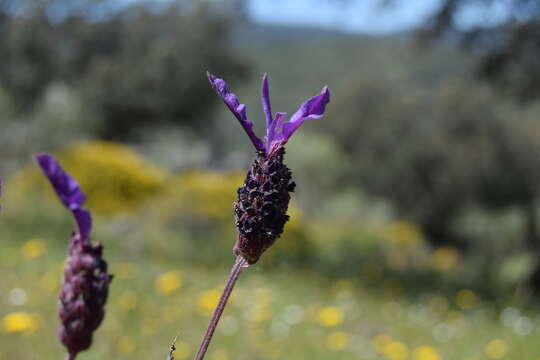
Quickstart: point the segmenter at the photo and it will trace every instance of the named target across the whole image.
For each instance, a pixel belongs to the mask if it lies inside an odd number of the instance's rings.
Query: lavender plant
[[[91,346],[93,333],[100,326],[105,314],[104,308],[108,295],[108,287],[113,275],[107,274],[107,264],[102,257],[103,248],[101,244],[91,244],[89,239],[92,223],[91,213],[82,207],[86,198],[79,185],[71,176],[64,171],[54,157],[46,154],[41,154],[36,156],[37,163],[50,182],[61,201],[72,213],[77,227],[70,237],[67,263],[64,274],[64,278],[58,302],[60,320],[59,337],[67,350],[66,360],[74,360],[79,352],[87,349]]]
[[[233,251],[236,256],[236,260],[198,351],[194,360],[203,360],[214,332],[238,277],[245,268],[257,262],[261,256],[276,240],[282,234],[285,224],[289,219],[287,212],[290,196],[296,185],[291,179],[291,171],[284,163],[285,145],[296,130],[308,119],[321,118],[330,99],[329,91],[325,86],[320,93],[304,102],[288,121],[284,121],[286,114],[281,112],[272,113],[269,94],[269,87],[267,75],[263,75],[261,96],[263,110],[266,120],[266,135],[263,140],[256,135],[253,129],[253,124],[248,118],[245,104],[240,104],[236,95],[230,91],[225,81],[208,73],[208,78],[212,86],[242,126],[256,150],[257,156],[248,171],[244,182],[237,192],[238,196],[234,204],[235,222],[238,234]]]

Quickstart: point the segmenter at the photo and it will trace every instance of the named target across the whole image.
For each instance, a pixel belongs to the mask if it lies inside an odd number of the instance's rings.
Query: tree
[[[443,0],[441,5],[437,12],[433,14],[419,33],[426,39],[445,38],[453,38],[458,40],[469,49],[481,55],[477,69],[477,74],[493,83],[502,92],[522,101],[534,100],[540,97],[540,41],[540,3],[535,0],[511,0],[503,2],[492,0]],[[461,20],[465,12],[478,17],[478,21],[472,20],[465,26]],[[484,21],[487,14],[492,14],[492,17]],[[498,16],[494,15],[496,10],[500,12]]]
[[[516,106],[485,85],[471,83],[466,77],[447,80],[432,88],[422,88],[413,80],[392,82],[381,77],[374,79],[364,77],[360,80],[353,79],[348,87],[341,90],[342,96],[334,106],[340,110],[340,126],[328,125],[325,129],[338,139],[351,164],[346,181],[360,186],[371,194],[386,199],[395,207],[398,216],[419,223],[428,241],[436,247],[445,245],[467,249],[474,238],[465,236],[457,224],[468,208],[475,207],[491,212],[516,208],[522,211],[525,226],[522,244],[516,244],[516,248],[529,249],[536,254],[540,254],[540,237],[537,216],[537,203],[540,193],[540,142],[538,137],[540,126],[534,118],[529,118],[527,110]],[[540,271],[536,269],[533,275],[533,289],[540,289]]]
[[[165,124],[188,124],[196,128],[203,126],[199,120],[216,100],[205,81],[206,70],[229,74],[229,77],[245,77],[245,67],[228,47],[228,33],[233,19],[231,14],[225,16],[213,7],[188,3],[173,4],[163,9],[156,9],[147,4],[135,4],[115,9],[107,1],[99,0],[26,0],[18,2],[3,0],[0,4],[0,27],[6,31],[0,31],[0,83],[10,94],[20,112],[29,111],[52,82],[65,82],[79,93],[88,109],[96,115],[98,135],[103,138],[124,140],[136,136],[144,127]]]

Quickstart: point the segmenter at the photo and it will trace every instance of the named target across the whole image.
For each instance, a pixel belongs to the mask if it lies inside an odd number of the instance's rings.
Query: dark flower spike
[[[285,121],[286,113],[278,112],[273,116],[270,103],[268,79],[266,73],[263,77],[261,92],[262,106],[266,121],[266,132],[265,141],[261,141],[252,131],[252,124],[246,117],[245,105],[240,105],[236,96],[230,92],[226,84],[223,80],[207,74],[211,84],[238,119],[243,123],[249,124],[248,136],[256,138],[258,142],[254,142],[258,155],[247,174],[243,185],[238,190],[238,198],[234,205],[235,217],[238,233],[238,237],[234,249],[235,254],[244,258],[248,264],[255,264],[266,249],[270,247],[282,233],[285,224],[289,218],[286,213],[290,199],[290,192],[294,191],[295,184],[291,179],[291,171],[283,162],[285,151],[284,146],[293,134],[305,120],[322,117],[330,98],[329,90],[325,86],[320,93],[304,102],[288,121]]]
[[[90,213],[82,207],[87,198],[80,188],[78,182],[65,172],[55,158],[47,154],[38,154],[35,158],[43,172],[49,180],[59,198],[66,207],[71,210],[77,225],[78,232],[83,239],[89,238],[92,222]]]
[[[60,199],[73,214],[78,230],[72,234],[69,244],[68,260],[64,273],[64,279],[59,297],[59,314],[61,322],[59,333],[60,339],[69,352],[66,359],[73,360],[79,352],[88,349],[92,342],[93,332],[100,326],[105,314],[104,308],[108,295],[108,289],[112,276],[107,273],[107,264],[102,257],[103,248],[101,244],[94,245],[90,243],[89,238],[92,223],[90,212],[82,207],[86,198],[79,185],[70,175],[66,173],[52,156],[45,154],[39,154],[36,158],[40,167],[49,180]]]

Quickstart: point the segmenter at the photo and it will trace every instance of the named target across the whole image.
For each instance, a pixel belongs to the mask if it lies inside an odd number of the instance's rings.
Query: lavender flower
[[[49,180],[59,198],[63,203],[73,214],[77,230],[71,235],[67,264],[65,269],[63,285],[59,297],[59,314],[61,322],[59,333],[60,340],[66,347],[68,351],[68,359],[74,359],[79,352],[88,349],[91,345],[93,332],[98,328],[104,317],[104,308],[108,294],[108,287],[112,277],[107,272],[107,264],[102,258],[102,252],[103,248],[101,244],[92,245],[89,240],[92,222],[90,212],[82,207],[86,198],[79,185],[70,175],[66,173],[52,156],[45,154],[39,154],[36,158],[40,167]]]
[[[238,190],[238,198],[234,205],[236,224],[238,231],[238,237],[234,249],[235,254],[241,256],[250,264],[256,263],[264,251],[271,246],[283,231],[284,226],[289,218],[286,214],[290,198],[290,192],[294,191],[295,183],[291,181],[291,172],[283,162],[285,151],[284,147],[292,135],[302,124],[305,120],[322,117],[330,98],[329,90],[325,86],[320,93],[304,102],[288,121],[284,121],[286,113],[278,112],[273,117],[269,96],[269,89],[267,75],[265,74],[262,81],[262,105],[266,120],[266,135],[263,141],[253,132],[253,124],[247,117],[246,106],[239,103],[237,96],[229,90],[224,80],[215,77],[208,73],[208,78],[213,87],[234,115],[238,119],[257,151],[257,156],[247,174],[244,183]]]

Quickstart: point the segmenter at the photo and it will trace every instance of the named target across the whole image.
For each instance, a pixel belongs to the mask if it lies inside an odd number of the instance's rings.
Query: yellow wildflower
[[[413,357],[413,360],[441,360],[441,358],[436,349],[430,346],[420,346],[414,350],[412,357]]]
[[[500,359],[504,357],[507,353],[508,349],[508,345],[507,344],[504,340],[500,339],[495,339],[486,344],[484,351],[486,355],[487,356],[492,359]]]
[[[409,354],[409,350],[407,346],[404,344],[400,342],[394,341],[392,341],[385,346],[384,350],[384,354],[388,359],[393,360],[405,360],[407,359]]]
[[[38,257],[42,256],[46,251],[46,245],[44,240],[39,238],[34,238],[24,243],[22,247],[21,246],[21,251],[22,255],[25,260],[31,260]]]
[[[36,331],[39,327],[39,318],[37,315],[24,312],[15,312],[7,315],[3,318],[3,330],[8,333],[19,333],[30,334]]]
[[[337,331],[332,333],[327,337],[326,342],[328,348],[335,351],[341,351],[347,348],[349,344],[349,334],[345,332],[341,331]]]
[[[344,314],[342,310],[334,306],[329,306],[321,309],[318,313],[318,322],[324,326],[329,327],[333,327],[339,325],[343,322]]]
[[[477,298],[473,291],[466,289],[464,289],[459,291],[456,295],[455,300],[457,306],[463,310],[468,310],[472,308],[476,305],[477,301]]]
[[[175,271],[170,271],[172,272],[167,272],[160,275],[156,278],[155,283],[155,288],[159,295],[167,295],[171,294],[181,287],[182,283],[182,279],[179,273]]]
[[[205,291],[199,295],[198,302],[199,310],[202,314],[207,315],[211,313],[215,308],[219,300],[220,296],[220,291],[216,289],[212,290]]]

